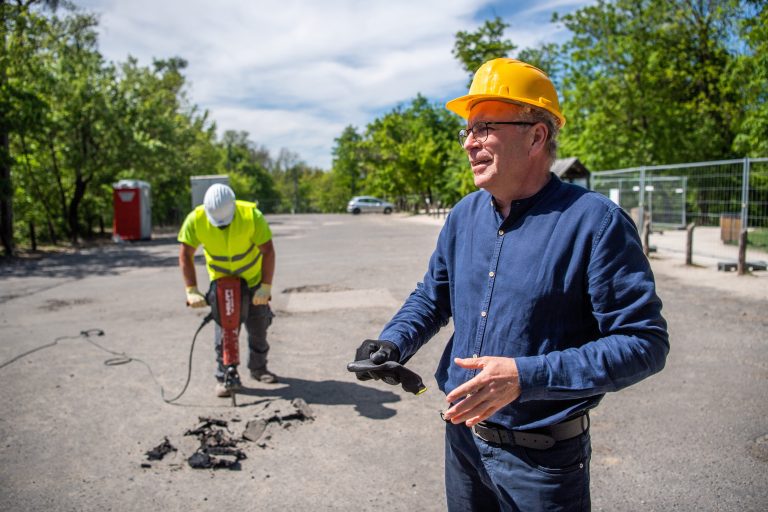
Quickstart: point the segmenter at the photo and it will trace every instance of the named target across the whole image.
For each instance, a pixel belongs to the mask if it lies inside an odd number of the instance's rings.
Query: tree
[[[14,128],[19,126],[19,120],[12,118],[12,96],[19,94],[20,90],[10,85],[9,72],[10,61],[16,56],[17,60],[19,55],[15,53],[25,38],[28,27],[35,24],[35,16],[29,11],[32,6],[39,4],[55,11],[59,2],[55,0],[30,0],[24,1],[18,0],[14,6],[6,0],[0,0],[0,30],[2,30],[2,47],[0,55],[0,239],[7,257],[15,253],[13,230],[13,202],[14,188],[11,175],[13,160],[10,148],[10,134]]]
[[[461,192],[454,187],[459,183],[454,178],[459,173],[466,172],[466,161],[461,156],[461,150],[455,138],[461,123],[460,119],[449,112],[441,105],[431,104],[424,96],[418,95],[406,106],[399,106],[367,126],[364,137],[356,145],[363,177],[361,189],[367,193],[391,198],[399,201],[401,208],[405,207],[406,197],[417,196],[420,203],[428,206],[439,201],[455,201]],[[463,161],[463,167],[458,163]]]
[[[735,59],[727,80],[727,86],[732,93],[740,95],[745,101],[743,115],[735,120],[735,132],[734,148],[739,154],[755,157],[762,157],[768,155],[768,3],[763,0],[755,0],[747,3],[749,7],[741,25],[741,35],[747,46],[746,52]]]
[[[601,1],[561,18],[574,37],[565,44],[563,102],[569,125],[562,135],[562,145],[565,153],[579,156],[586,165],[597,169],[726,158],[732,156],[731,143],[733,136],[731,114],[738,109],[738,98],[723,88],[720,79],[728,68],[732,57],[728,51],[737,4],[729,0],[712,0],[705,2],[646,0],[618,0],[611,2]]]
[[[47,225],[49,239],[55,243],[61,232],[74,243],[91,232],[94,221],[111,214],[112,184],[120,178],[143,179],[153,185],[152,215],[156,222],[178,222],[189,207],[189,175],[216,173],[224,155],[215,142],[215,125],[185,96],[184,60],[178,57],[154,60],[151,67],[142,67],[132,57],[122,64],[106,63],[96,48],[96,17],[76,12],[63,18],[42,16],[30,11],[21,19],[25,24],[24,37],[8,38],[10,51],[4,63],[8,72],[3,100],[14,123],[9,142],[16,161],[14,169],[14,201],[19,206],[20,220],[14,223],[20,233],[27,222]]]
[[[24,39],[29,61],[14,62],[13,80],[22,84],[24,94],[17,97],[30,98],[26,105],[36,105],[33,111],[20,110],[29,114],[20,116],[12,146],[21,149],[15,153],[25,164],[18,167],[19,175],[41,193],[47,193],[50,202],[43,208],[57,208],[57,227],[63,228],[72,241],[76,242],[80,235],[79,209],[89,184],[102,174],[109,171],[108,160],[109,152],[102,149],[110,146],[113,122],[107,94],[111,80],[111,69],[102,67],[102,58],[95,49],[95,18],[88,15],[75,15],[61,20],[54,18],[50,22],[36,17],[36,30],[33,38]],[[50,179],[45,182],[34,174],[38,167],[44,168]],[[44,195],[34,198],[37,204],[44,203]]]
[[[498,16],[491,20],[486,20],[480,28],[473,32],[461,31],[456,33],[454,46],[452,54],[463,66],[469,75],[468,88],[471,84],[473,75],[482,64],[491,59],[506,57],[517,48],[510,40],[502,38],[504,31],[509,25],[505,23]]]
[[[537,48],[527,48],[520,51],[517,56],[517,59],[532,65],[542,70],[548,75],[555,85],[556,89],[559,89],[560,80],[559,79],[562,72],[561,57],[561,50],[560,45],[553,43],[547,43]]]
[[[220,145],[226,154],[224,167],[229,175],[237,197],[257,201],[261,210],[268,213],[274,211],[279,204],[280,200],[273,177],[269,169],[273,165],[269,153],[265,148],[256,146],[250,139],[247,132],[230,130],[223,134]]]

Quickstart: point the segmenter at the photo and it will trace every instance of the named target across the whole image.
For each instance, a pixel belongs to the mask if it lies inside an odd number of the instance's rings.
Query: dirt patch
[[[6,302],[22,296],[21,294],[7,294],[3,295],[0,295],[0,303]]]
[[[70,307],[80,305],[88,304],[94,302],[93,299],[87,298],[78,298],[76,299],[68,300],[54,299],[50,299],[46,300],[44,304],[38,307],[38,309],[51,312]]]
[[[748,453],[756,459],[762,462],[768,462],[768,433],[755,439],[748,444]]]

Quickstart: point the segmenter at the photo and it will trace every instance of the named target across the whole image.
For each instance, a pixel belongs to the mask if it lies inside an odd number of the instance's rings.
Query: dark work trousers
[[[251,303],[249,307],[248,316],[244,325],[247,332],[248,345],[249,349],[248,358],[248,366],[249,370],[261,370],[266,369],[269,346],[267,340],[267,329],[272,324],[273,313],[268,305],[260,305],[256,306]],[[215,378],[221,382],[224,378],[224,370],[222,362],[221,330],[217,323],[215,326],[215,347],[217,366],[215,373]]]
[[[550,449],[539,450],[514,446],[502,446],[488,443],[474,435],[470,429],[463,424],[457,425],[446,423],[445,452],[445,480],[448,510],[452,512],[481,511],[520,511],[524,512],[547,511],[590,511],[589,468],[591,449],[589,431],[574,438],[558,442]]]

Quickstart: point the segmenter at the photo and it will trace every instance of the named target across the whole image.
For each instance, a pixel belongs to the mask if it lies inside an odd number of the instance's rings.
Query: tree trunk
[[[0,237],[6,256],[13,256],[15,251],[13,236],[13,209],[12,205],[13,191],[10,168],[10,158],[9,135],[5,128],[5,118],[0,118],[0,157]]]
[[[49,237],[50,242],[55,245],[58,241],[55,228],[53,222],[53,221],[50,215],[48,215],[47,218],[47,226]]]
[[[29,221],[29,230],[30,236],[31,250],[36,252],[37,248],[37,242],[36,238],[35,225],[33,221]]]
[[[73,245],[78,245],[80,237],[79,214],[79,207],[84,197],[87,184],[87,182],[77,177],[75,184],[75,187],[72,199],[69,205],[67,217],[70,235],[70,240]]]
[[[12,205],[13,189],[11,178],[11,163],[8,124],[5,111],[0,111],[0,237],[6,256],[13,256],[14,252],[13,227],[13,209]],[[0,0],[0,19],[2,34],[2,67],[0,71],[0,90],[5,90],[5,83],[7,79],[6,61],[5,54],[7,50],[5,10],[5,0]]]

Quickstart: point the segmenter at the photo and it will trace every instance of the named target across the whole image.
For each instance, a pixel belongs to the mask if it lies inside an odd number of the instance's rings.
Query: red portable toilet
[[[149,183],[138,180],[121,180],[113,185],[113,202],[114,206],[113,227],[113,241],[151,239],[151,200]]]

